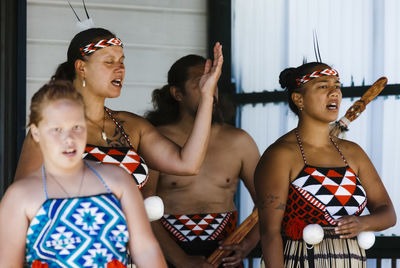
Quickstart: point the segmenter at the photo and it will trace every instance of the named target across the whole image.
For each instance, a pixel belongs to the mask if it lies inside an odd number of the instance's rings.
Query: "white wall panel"
[[[115,33],[124,43],[124,49],[126,57],[126,73],[125,82],[120,98],[107,100],[106,104],[113,109],[130,111],[142,115],[146,110],[151,108],[151,91],[166,83],[168,70],[172,63],[182,56],[189,54],[195,54],[206,55],[207,37],[206,0],[118,0],[114,1],[98,0],[86,0],[86,6],[97,27],[103,27]],[[58,65],[66,60],[66,54],[69,43],[78,30],[75,25],[76,19],[66,0],[28,0],[27,11],[27,107],[29,107],[30,99],[33,93],[51,77]],[[82,2],[78,1],[70,1],[80,17],[84,19],[84,12]]]
[[[49,80],[54,73],[58,65],[67,60],[66,51],[68,47],[68,41],[49,42],[51,41],[41,40],[40,42],[32,41],[28,39],[27,42],[27,57],[26,62],[27,70],[27,80],[38,79],[44,80],[44,82]],[[28,101],[31,99],[27,99]]]

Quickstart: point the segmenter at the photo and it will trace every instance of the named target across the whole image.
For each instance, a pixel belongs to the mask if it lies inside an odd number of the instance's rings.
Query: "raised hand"
[[[214,96],[217,87],[217,83],[219,79],[221,74],[223,61],[222,46],[218,41],[214,47],[213,52],[214,50],[214,58],[212,62],[210,59],[207,60],[205,65],[204,72],[199,82],[199,87],[201,91],[202,95]]]

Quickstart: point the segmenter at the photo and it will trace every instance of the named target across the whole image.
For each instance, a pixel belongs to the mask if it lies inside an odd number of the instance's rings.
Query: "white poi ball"
[[[144,204],[148,217],[150,221],[154,221],[159,219],[163,216],[164,212],[164,207],[163,202],[161,198],[157,196],[150,196],[144,200]]]
[[[374,245],[375,241],[375,236],[373,232],[371,231],[363,231],[365,232],[360,232],[357,236],[357,240],[360,247],[361,248],[366,250],[370,248]]]
[[[308,224],[303,230],[303,240],[308,244],[314,245],[319,243],[323,240],[324,236],[324,232],[322,227],[320,225],[316,224]]]

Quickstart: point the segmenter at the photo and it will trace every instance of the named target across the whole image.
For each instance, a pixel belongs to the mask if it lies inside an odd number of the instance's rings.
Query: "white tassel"
[[[324,236],[324,231],[322,227],[320,225],[316,224],[308,224],[303,230],[303,240],[308,244],[313,245],[318,244],[323,240]]]
[[[76,26],[78,27],[79,31],[83,31],[91,28],[94,28],[95,26],[94,22],[93,22],[92,18],[87,19],[82,21],[77,21]]]
[[[324,236],[324,231],[322,227],[320,225],[316,224],[308,224],[303,230],[303,239],[307,244],[314,245],[318,244],[323,240]],[[361,248],[366,250],[370,248],[374,245],[375,241],[375,237],[374,232],[370,231],[363,231],[365,232],[360,232],[357,236],[357,241],[360,247]]]
[[[370,248],[374,245],[375,241],[375,236],[373,232],[371,231],[363,231],[365,232],[360,232],[357,236],[357,240],[360,247],[366,250]]]
[[[145,209],[147,213],[149,220],[150,221],[154,221],[160,219],[164,214],[164,206],[163,202],[161,198],[157,196],[151,196],[145,199],[144,198],[144,203]]]

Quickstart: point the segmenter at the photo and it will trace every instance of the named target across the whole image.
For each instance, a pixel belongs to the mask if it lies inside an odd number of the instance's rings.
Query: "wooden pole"
[[[258,220],[258,210],[254,209],[252,213],[232,232],[224,241],[222,245],[237,244],[241,242],[255,225],[257,224]],[[212,264],[215,268],[219,266],[222,262],[222,259],[230,254],[231,254],[232,251],[230,251],[222,250],[218,248],[211,254],[207,260],[210,264]]]

